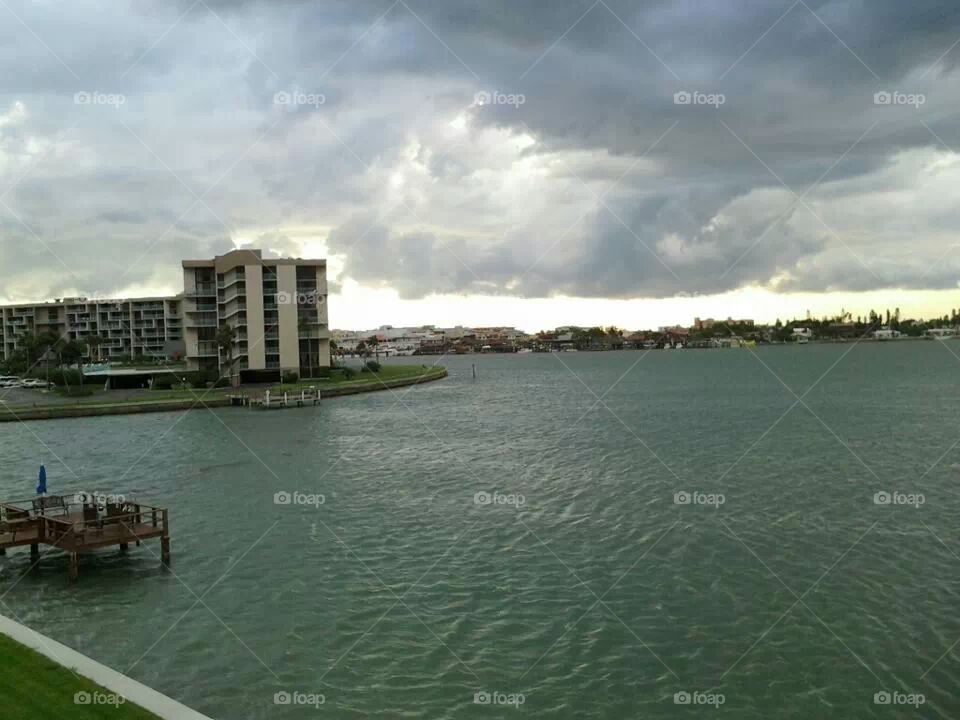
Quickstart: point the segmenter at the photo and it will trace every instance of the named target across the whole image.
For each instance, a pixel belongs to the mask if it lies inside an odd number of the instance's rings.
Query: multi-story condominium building
[[[219,373],[246,381],[266,379],[280,371],[293,371],[307,377],[316,369],[330,366],[330,336],[328,327],[326,261],[299,259],[263,259],[260,250],[236,250],[209,260],[183,260],[184,294],[184,332],[188,370],[221,368]],[[226,325],[234,329],[233,347],[226,356],[218,334]]]
[[[184,352],[181,312],[181,299],[177,297],[154,297],[152,298],[118,299],[67,298],[50,302],[12,305],[0,308],[0,360],[9,357],[20,347],[21,338],[26,334],[50,333],[65,340],[88,340],[93,337],[101,338],[97,347],[92,342],[88,352],[91,358],[97,357],[107,360],[141,356],[146,360],[156,359],[163,360]]]
[[[305,377],[330,366],[330,337],[328,328],[326,260],[286,259],[263,259],[260,250],[235,250],[209,260],[183,260],[184,293],[178,296],[125,299],[68,298],[44,303],[19,304],[0,307],[0,361],[9,357],[21,346],[23,336],[49,332],[65,340],[87,340],[89,357],[110,360],[141,358],[145,362],[185,358],[188,370],[210,369],[237,380],[273,380],[283,371],[293,371]],[[234,329],[233,347],[226,353],[217,332],[227,325]],[[99,343],[89,341],[94,337],[100,338]]]

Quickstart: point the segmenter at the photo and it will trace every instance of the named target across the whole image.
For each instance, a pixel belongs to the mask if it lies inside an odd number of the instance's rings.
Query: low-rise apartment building
[[[95,337],[100,339],[98,346],[89,348],[89,356],[106,360],[142,356],[146,359],[166,359],[184,351],[181,309],[181,299],[177,297],[150,297],[152,298],[112,299],[67,298],[48,302],[10,305],[0,308],[0,361],[10,356],[19,349],[22,336],[50,333],[65,340],[88,340]]]

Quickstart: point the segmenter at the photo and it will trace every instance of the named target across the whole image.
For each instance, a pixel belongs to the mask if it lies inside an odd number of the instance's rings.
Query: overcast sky
[[[910,314],[960,307],[960,161],[960,4],[927,0],[403,0],[90,2],[86,0],[0,0],[0,303],[69,295],[141,295],[181,290],[180,260],[253,244],[276,254],[329,257],[333,327],[423,323],[510,324],[533,330],[567,322],[643,327],[691,320],[694,315],[772,317],[899,306]]]

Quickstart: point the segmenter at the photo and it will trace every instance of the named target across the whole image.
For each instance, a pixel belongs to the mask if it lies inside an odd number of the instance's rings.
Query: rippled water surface
[[[79,584],[68,586],[65,557],[51,553],[33,572],[22,549],[0,558],[1,611],[215,718],[577,718],[690,717],[779,718],[960,717],[960,618],[958,612],[960,473],[960,345],[921,342],[716,351],[448,357],[449,379],[420,387],[325,401],[322,408],[264,413],[230,409],[0,425],[0,495],[29,496],[41,460],[48,466],[50,490],[117,490],[171,510],[173,571],[161,570],[156,543],[84,559]],[[921,710],[874,704],[875,692],[924,693]],[[322,708],[273,704],[279,691],[324,694]],[[723,694],[720,708],[676,706],[679,692]],[[921,507],[874,504],[875,492],[923,493]],[[275,492],[323,493],[323,506],[276,505]],[[524,695],[520,709],[475,704],[478,692]],[[675,504],[676,492],[723,495],[723,505]],[[480,493],[523,497],[523,505],[474,502]]]

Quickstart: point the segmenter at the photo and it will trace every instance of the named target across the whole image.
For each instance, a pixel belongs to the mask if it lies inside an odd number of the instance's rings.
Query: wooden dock
[[[230,395],[232,405],[237,405],[260,409],[282,409],[292,407],[303,407],[320,405],[321,400],[321,394],[319,389],[312,388],[308,390],[302,390],[298,392],[274,392],[268,391],[258,395],[246,394]]]
[[[0,555],[4,555],[8,549],[29,546],[32,560],[38,561],[40,557],[40,546],[45,545],[69,553],[69,578],[74,582],[79,576],[79,556],[105,547],[116,546],[125,551],[131,542],[138,545],[145,540],[160,538],[161,560],[164,565],[170,564],[169,514],[167,509],[131,502],[123,502],[99,504],[94,497],[48,495],[25,501],[0,502]]]

